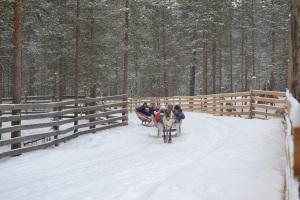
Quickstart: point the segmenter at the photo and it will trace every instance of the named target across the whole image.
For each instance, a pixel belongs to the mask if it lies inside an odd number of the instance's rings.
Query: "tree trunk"
[[[207,86],[208,76],[207,78],[208,74],[207,75],[208,71],[208,60],[207,43],[207,37],[205,32],[203,35],[204,44],[203,42],[203,94],[206,95],[208,94]]]
[[[115,95],[118,95],[119,94],[119,90],[118,86],[120,83],[119,72],[118,61],[116,57],[115,62]]]
[[[95,58],[96,54],[95,49],[96,40],[95,33],[95,19],[96,18],[92,17],[91,22],[91,43],[90,48],[91,56],[90,60],[91,60],[90,70],[90,74],[91,78],[90,79],[91,83],[89,83],[91,91],[94,88],[96,88],[96,78],[94,74],[96,73]]]
[[[12,78],[12,91],[13,103],[16,104],[20,104],[21,102],[21,94],[22,96],[21,89],[21,77],[22,67],[21,63],[22,61],[21,54],[22,48],[21,33],[21,0],[15,0],[14,5],[14,17],[13,44],[13,68],[12,73],[13,71]],[[15,131],[11,133],[11,138],[19,137],[21,136],[21,132],[19,131]],[[11,149],[21,148],[21,143],[11,144]],[[11,122],[12,126],[19,125],[21,124],[21,121],[15,121]],[[20,114],[20,110],[13,110],[12,113],[14,115],[18,115]]]
[[[245,61],[245,65],[243,66],[245,66],[244,73],[245,71],[244,75],[244,79],[245,83],[244,87],[244,91],[247,91],[248,89],[248,72],[249,56],[247,50],[246,50],[244,54],[245,58],[244,57]],[[247,35],[245,35],[245,42],[247,45]]]
[[[123,113],[123,117],[124,115],[126,119],[124,120],[128,122],[128,51],[129,39],[128,35],[129,31],[129,0],[125,0],[125,25],[124,36],[123,43],[124,41],[123,52],[123,82],[124,80],[123,87],[123,94],[127,95],[126,96],[124,99],[125,103],[125,106],[124,107],[127,111]]]
[[[163,17],[162,24],[163,22],[162,27],[163,30],[162,35],[162,49],[163,65],[163,73],[164,89],[164,96],[167,97],[168,97],[168,89],[169,89],[167,77],[167,68],[166,59],[167,61],[166,56],[166,39],[165,22],[165,9],[163,6]]]
[[[74,97],[76,101],[75,106],[77,109],[78,105],[77,101],[78,99],[79,81],[79,74],[80,56],[80,24],[79,20],[80,14],[80,0],[77,0],[76,9],[76,25],[75,29],[76,33],[75,50],[75,65],[74,88]],[[78,125],[78,121],[76,119],[74,122],[74,126],[76,126]],[[75,118],[77,118],[79,113],[75,112],[74,115]],[[78,133],[78,129],[74,129],[75,134],[77,131]]]
[[[63,86],[65,85],[64,80],[64,71],[63,67],[64,69],[63,62],[64,64],[62,56],[59,60],[59,64],[58,77],[58,85],[59,83],[58,90],[58,97],[59,101],[62,101],[63,100],[64,92],[65,87]]]
[[[252,62],[251,60],[252,64],[252,76],[256,76],[255,61],[255,27],[254,12],[255,12],[254,7],[254,0],[252,0],[251,4],[252,14],[251,20],[252,32],[251,38],[252,48]]]
[[[1,48],[2,44],[1,37],[1,30],[0,33],[0,104],[2,104],[3,92],[3,72],[2,57],[2,53]],[[0,128],[2,128],[2,122],[0,122]],[[2,112],[0,110],[0,117],[2,116]],[[0,141],[1,139],[1,133],[0,135]]]
[[[134,53],[134,71],[135,75],[134,86],[134,94],[138,96],[138,92],[139,90],[138,91],[139,83],[139,75],[138,77],[139,73],[138,74],[139,70],[138,57],[138,50],[136,49]],[[138,45],[135,41],[135,47],[139,46]]]
[[[240,55],[241,59],[240,76],[240,90],[243,91],[244,89],[244,76],[245,60],[245,30],[244,26],[245,22],[245,4],[244,0],[241,3],[242,14],[241,25],[241,53]]]
[[[90,61],[91,59],[90,65],[89,76],[91,76],[89,80],[92,82],[90,84],[89,82],[90,92],[90,97],[92,98],[96,98],[96,78],[94,74],[96,73],[95,71],[96,69],[95,62],[96,64],[95,59],[96,54],[95,51],[96,40],[95,33],[95,26],[94,9],[92,5],[91,11],[91,15],[92,17],[90,22],[91,28],[90,49],[90,57],[91,55]],[[96,119],[95,117],[91,117],[90,119],[89,117],[89,122],[93,122],[97,120]],[[95,114],[96,112],[96,110],[91,110],[89,114]],[[92,102],[91,101],[90,106],[95,106],[96,104],[96,102]],[[92,129],[97,128],[95,127],[97,126],[93,125],[88,128]],[[94,1],[91,2],[94,4]],[[94,131],[93,133],[95,133]]]
[[[276,45],[275,47],[276,43],[276,35],[274,30],[273,28],[271,35],[272,33],[272,55],[270,56],[272,56],[271,60],[272,66],[272,70],[275,70],[275,51]]]
[[[213,92],[212,90],[213,94],[216,94],[216,66],[217,62],[216,64],[217,56],[217,44],[215,36],[214,36],[213,40],[212,53],[212,78],[213,84],[212,82]]]
[[[58,69],[58,97],[59,101],[62,101],[65,94],[65,84],[66,86],[65,79],[65,75],[66,77],[65,70],[65,64],[66,56],[64,55],[64,51],[59,52],[61,53],[59,60]],[[63,24],[67,17],[67,0],[64,0],[63,5],[64,8],[62,12],[63,12],[61,17],[60,18],[60,23],[62,23]],[[63,49],[65,44],[64,37],[63,35],[59,38],[62,51]]]
[[[230,31],[230,92],[233,92],[233,51],[232,36],[232,28]]]
[[[244,81],[244,77],[243,79],[244,75],[245,57],[244,40],[245,35],[244,30],[242,30],[241,43],[241,61],[240,76],[240,83],[241,91],[243,91]]]
[[[29,75],[28,86],[27,90],[28,89],[25,94],[25,95],[34,96],[35,94],[34,89],[35,75],[36,71],[34,62],[34,58],[32,56],[31,61],[31,65],[29,67]]]
[[[230,46],[230,65],[229,63],[230,69],[230,92],[233,92],[233,39],[232,41],[233,33],[233,22],[234,24],[233,19],[234,11],[233,6],[231,2],[232,1],[228,1],[230,2],[230,8],[231,6],[230,13],[230,33],[229,38],[230,36],[229,40]]]
[[[223,49],[219,48],[219,57],[218,61],[219,65],[218,70],[219,74],[218,77],[219,75],[218,79],[219,77],[218,81],[219,89],[219,93],[222,93],[223,92],[221,88],[222,88],[222,50]]]
[[[196,57],[196,52],[194,49],[192,56],[192,64],[190,74],[190,94],[188,95],[193,96],[195,95],[195,76],[196,72],[195,74]]]
[[[289,79],[289,86],[290,90],[296,98],[300,101],[300,12],[299,8],[300,6],[300,2],[297,0],[292,0],[291,18],[290,23],[290,48]]]

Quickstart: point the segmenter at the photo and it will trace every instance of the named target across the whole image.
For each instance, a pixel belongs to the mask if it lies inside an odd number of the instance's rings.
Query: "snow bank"
[[[175,137],[172,144],[164,144],[162,138],[157,137],[155,128],[141,126],[135,115],[130,114],[129,126],[103,131],[97,134],[92,134],[81,136],[58,147],[28,153],[18,157],[4,159],[0,160],[0,200],[51,200],[55,199],[72,200],[188,200],[274,200],[282,200],[286,165],[284,148],[285,144],[285,136],[281,121],[276,119],[266,120],[255,119],[251,120],[231,117],[220,117],[196,113],[186,113],[181,136]]]
[[[296,180],[293,174],[294,156],[294,143],[293,139],[292,130],[293,128],[300,127],[300,106],[299,102],[295,99],[289,91],[288,90],[286,94],[287,96],[287,100],[291,103],[290,114],[286,119],[287,126],[286,145],[287,162],[286,171],[286,178],[287,188],[286,199],[289,200],[299,200],[299,184],[298,180]]]
[[[299,200],[299,190],[298,192],[299,185],[298,181],[294,178],[293,172],[294,158],[293,153],[294,155],[294,147],[292,131],[292,126],[290,121],[288,117],[286,121],[287,125],[286,142],[286,179],[287,189],[285,199],[288,200]]]
[[[299,127],[300,129],[300,104],[292,95],[292,94],[287,91],[287,98],[288,100],[291,104],[291,109],[290,118],[292,122],[292,125],[294,128]]]

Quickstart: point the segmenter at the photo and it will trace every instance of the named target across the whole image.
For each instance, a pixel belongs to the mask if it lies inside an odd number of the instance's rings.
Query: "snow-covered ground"
[[[276,119],[272,120],[246,119],[230,117],[219,117],[196,113],[186,113],[187,117],[183,124],[182,136],[174,138],[173,144],[164,144],[162,138],[157,138],[155,128],[142,126],[134,114],[130,114],[130,125],[79,137],[57,147],[28,153],[18,157],[4,159],[0,160],[0,200],[51,200],[55,199],[82,200],[202,200],[282,200],[283,193],[285,170],[284,133],[281,121]]]

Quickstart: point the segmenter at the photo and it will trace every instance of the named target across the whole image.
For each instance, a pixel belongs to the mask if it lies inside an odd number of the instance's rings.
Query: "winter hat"
[[[174,109],[176,110],[180,110],[181,109],[179,105],[175,105]]]

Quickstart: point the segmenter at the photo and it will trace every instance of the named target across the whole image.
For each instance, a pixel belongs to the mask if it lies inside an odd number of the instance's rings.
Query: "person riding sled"
[[[175,120],[174,127],[176,130],[176,135],[179,136],[181,135],[181,124],[183,119],[185,119],[185,116],[180,106],[179,105],[175,105],[177,106],[174,106],[173,112]]]
[[[146,102],[140,107],[136,108],[136,112],[144,114],[146,116],[151,116],[150,110]]]
[[[150,124],[152,121],[150,110],[146,102],[145,101],[142,106],[135,109],[137,117],[142,121],[142,126],[143,124],[146,125],[150,125]]]
[[[153,118],[154,124],[158,129],[158,136],[160,136],[163,132],[163,123],[164,113],[166,109],[164,106],[161,106],[160,108],[155,111],[154,112]]]
[[[175,119],[177,123],[180,122],[181,122],[181,120],[185,119],[185,116],[180,106],[178,105],[177,104],[174,108],[173,112],[175,117]]]

